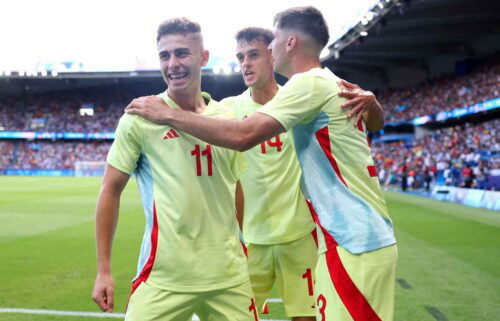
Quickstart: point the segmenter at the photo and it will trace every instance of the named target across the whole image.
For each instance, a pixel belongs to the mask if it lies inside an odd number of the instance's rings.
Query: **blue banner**
[[[5,169],[7,170],[0,171],[2,175],[13,176],[74,176],[74,170],[60,169]]]
[[[39,139],[58,140],[62,139],[71,140],[112,140],[115,136],[113,132],[82,133],[80,132],[32,132],[10,131],[0,131],[0,139],[25,139],[30,140]]]
[[[469,115],[475,114],[495,109],[500,107],[500,97],[493,99],[489,100],[476,104],[472,106],[453,109],[435,114],[430,114],[415,118],[410,121],[394,122],[390,122],[385,125],[387,126],[396,126],[406,124],[412,124],[417,126],[432,122],[440,122]]]

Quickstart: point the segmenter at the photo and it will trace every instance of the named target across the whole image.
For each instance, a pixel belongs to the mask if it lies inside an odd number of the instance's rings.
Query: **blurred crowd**
[[[430,190],[431,185],[436,184],[461,187],[494,190],[500,190],[500,118],[483,123],[474,124],[467,123],[461,126],[442,128],[426,134],[410,145],[400,142],[385,144],[376,144],[372,145],[374,157],[379,173],[381,184],[387,186],[391,184],[400,185],[403,190],[416,189],[423,189]]]
[[[122,114],[124,107],[141,91],[135,92],[131,89],[115,89],[111,91],[102,89],[90,89],[86,91],[70,90],[45,94],[30,94],[22,97],[0,98],[0,130],[13,131],[41,131],[110,132],[114,131],[117,121]],[[377,95],[386,111],[386,122],[395,122],[413,119],[420,116],[472,105],[490,99],[500,97],[500,66],[499,59],[495,56],[467,75],[463,76],[452,75],[431,79],[419,85],[402,89],[389,89]],[[92,107],[94,116],[82,115],[81,108]]]
[[[0,153],[0,170],[11,169],[74,169],[75,165],[77,161],[105,161],[111,143],[107,142],[80,142],[76,143],[66,142],[18,142],[0,141],[0,149],[3,153]]]
[[[482,124],[469,124],[439,129],[417,138],[411,145],[402,142],[372,146],[381,181],[383,185],[398,184],[404,189],[429,188],[434,183],[483,189],[500,189],[500,160],[499,131],[500,120],[496,119]],[[131,89],[125,90],[117,88],[112,91],[104,89],[76,90],[0,98],[0,131],[106,132],[113,132],[126,104],[138,94]],[[500,62],[496,57],[465,76],[447,76],[429,80],[425,83],[410,88],[388,90],[378,95],[385,109],[387,122],[409,120],[416,117],[475,104],[490,99],[500,97]],[[0,170],[11,169],[74,169],[76,161],[104,161],[111,142],[74,142],[20,141],[0,141]]]
[[[123,113],[123,109],[130,100],[130,98],[112,100],[112,97],[102,97],[96,94],[87,95],[68,93],[50,93],[52,94],[35,95],[27,96],[20,100],[18,97],[0,99],[0,130],[11,131],[44,131],[67,132],[113,132],[116,127],[118,119]],[[85,109],[92,109],[93,115],[89,115]]]
[[[491,62],[485,64],[466,76],[447,76],[429,80],[419,85],[403,89],[393,89],[387,90],[378,95],[379,100],[386,110],[386,122],[397,122],[411,120],[417,117],[463,107],[468,107],[487,100],[500,97],[500,63]]]

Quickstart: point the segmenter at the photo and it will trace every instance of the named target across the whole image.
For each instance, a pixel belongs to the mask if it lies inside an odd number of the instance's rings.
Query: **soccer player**
[[[303,174],[303,190],[311,200],[317,215],[316,219],[319,243],[319,256],[316,271],[315,295],[316,299],[316,316],[318,320],[393,320],[395,272],[397,251],[393,228],[379,184],[366,133],[366,125],[363,120],[356,122],[340,107],[344,101],[338,94],[341,89],[338,83],[339,79],[330,70],[321,68],[319,54],[329,40],[328,28],[322,14],[313,7],[290,8],[275,15],[274,39],[269,47],[272,51],[276,71],[290,79],[272,100],[252,115],[241,121],[233,120],[208,119],[199,115],[170,108],[163,102],[152,97],[144,97],[133,101],[126,109],[128,113],[140,115],[156,122],[170,124],[210,143],[244,151],[287,130],[293,129],[294,143]]]
[[[313,288],[314,274],[317,258],[317,245],[315,239],[315,223],[300,188],[301,171],[293,146],[292,136],[285,132],[270,139],[244,153],[248,169],[241,175],[241,181],[245,195],[243,226],[243,234],[248,250],[248,266],[251,283],[257,305],[261,313],[275,283],[284,303],[285,311],[288,317],[295,321],[315,321]],[[273,38],[272,32],[262,28],[246,28],[237,33],[236,54],[244,81],[249,88],[239,96],[226,98],[220,103],[232,108],[240,120],[251,115],[275,96],[279,87],[274,77],[272,57],[267,48]]]
[[[132,321],[160,320],[165,321],[188,321],[195,313],[203,320],[238,320],[257,321],[258,316],[249,281],[246,259],[239,237],[240,233],[235,214],[235,190],[238,177],[244,169],[240,153],[210,145],[177,129],[168,126],[154,124],[140,117],[125,114],[120,120],[116,133],[116,137],[108,156],[106,170],[98,201],[96,218],[97,222],[96,230],[98,257],[98,271],[92,297],[102,310],[111,312],[113,308],[113,283],[110,260],[113,235],[117,221],[120,195],[131,174],[135,173],[140,190],[146,219],[146,229],[140,255],[137,275],[134,280],[125,320]],[[201,93],[201,67],[207,64],[209,54],[204,48],[199,25],[184,18],[166,20],[158,29],[157,40],[161,71],[169,90],[158,96],[172,107],[211,117],[225,118],[233,117],[233,113],[212,100],[209,95]]]

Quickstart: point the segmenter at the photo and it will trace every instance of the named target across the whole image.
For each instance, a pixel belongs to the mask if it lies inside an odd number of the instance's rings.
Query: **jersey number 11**
[[[206,156],[207,160],[207,166],[208,176],[212,176],[212,158],[211,145],[207,144],[205,149],[202,151],[200,151],[200,145],[197,144],[193,150],[191,151],[191,155],[196,157],[197,176],[202,176],[202,172],[201,159],[202,156]]]

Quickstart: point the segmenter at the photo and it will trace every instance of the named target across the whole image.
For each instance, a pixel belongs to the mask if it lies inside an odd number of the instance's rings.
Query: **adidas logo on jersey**
[[[174,138],[178,138],[179,136],[177,132],[173,129],[170,129],[165,135],[163,138],[163,140],[171,139]]]

